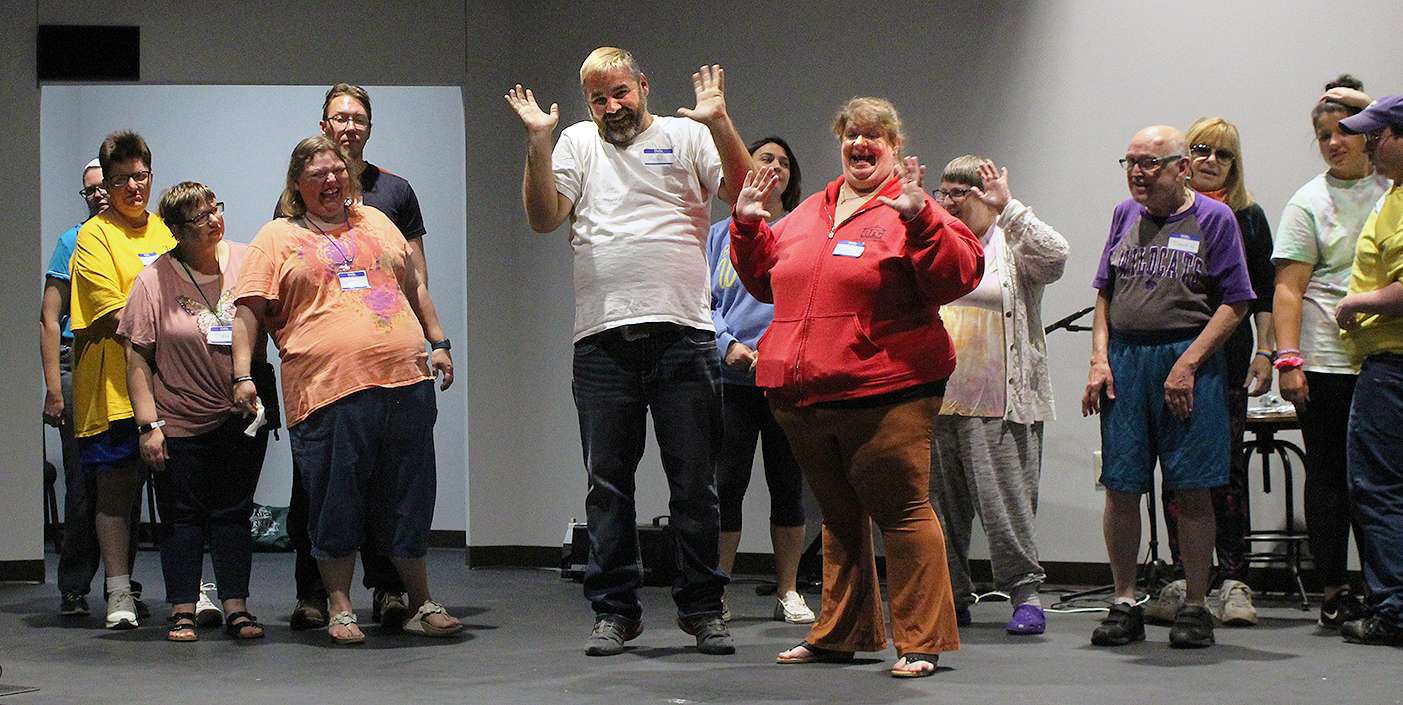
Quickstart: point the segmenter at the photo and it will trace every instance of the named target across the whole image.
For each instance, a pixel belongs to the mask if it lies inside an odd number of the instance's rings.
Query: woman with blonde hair
[[[901,121],[892,103],[880,98],[853,98],[840,109],[832,126],[839,143],[842,174],[770,228],[767,206],[780,179],[772,167],[748,174],[737,202],[731,227],[731,262],[754,298],[775,304],[773,321],[758,346],[756,385],[762,387],[823,512],[823,588],[820,613],[805,641],[777,655],[778,663],[851,662],[854,652],[882,650],[887,642],[870,526],[875,520],[884,540],[894,639],[900,657],[890,670],[893,677],[924,677],[935,673],[939,653],[960,647],[941,528],[928,499],[931,429],[955,363],[955,351],[938,313],[941,306],[973,290],[983,272],[983,249],[966,226],[943,210],[922,188],[923,167],[915,157],[902,157]]]
[[[1249,526],[1247,459],[1242,452],[1248,397],[1266,393],[1271,388],[1274,345],[1272,329],[1272,296],[1275,272],[1271,259],[1272,242],[1270,226],[1265,214],[1246,187],[1244,163],[1238,127],[1221,117],[1205,117],[1193,122],[1187,133],[1190,188],[1232,208],[1240,231],[1251,285],[1256,295],[1248,313],[1224,345],[1225,379],[1230,429],[1230,467],[1228,484],[1210,490],[1215,515],[1218,594],[1214,612],[1219,621],[1228,626],[1251,626],[1258,621],[1247,582],[1246,536]],[[1145,608],[1146,621],[1172,624],[1185,595],[1186,583],[1182,579],[1169,582]],[[1161,494],[1173,565],[1181,566],[1177,531],[1179,508],[1173,492],[1166,488]]]

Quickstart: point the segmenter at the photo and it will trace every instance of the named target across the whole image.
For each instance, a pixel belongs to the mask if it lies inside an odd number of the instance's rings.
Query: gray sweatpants
[[[973,520],[977,514],[988,538],[996,588],[1018,598],[1014,593],[1033,595],[1046,577],[1038,559],[1034,536],[1043,443],[1043,423],[1027,425],[991,418],[940,415],[934,423],[932,443],[931,499],[945,533],[949,568],[956,604],[964,607],[973,602],[973,585],[967,564]]]

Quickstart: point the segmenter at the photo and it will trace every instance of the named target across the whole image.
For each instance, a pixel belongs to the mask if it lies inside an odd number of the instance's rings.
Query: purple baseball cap
[[[1344,119],[1338,123],[1341,130],[1348,134],[1363,134],[1372,132],[1391,125],[1403,126],[1403,95],[1396,95],[1382,97],[1372,103],[1360,113]]]

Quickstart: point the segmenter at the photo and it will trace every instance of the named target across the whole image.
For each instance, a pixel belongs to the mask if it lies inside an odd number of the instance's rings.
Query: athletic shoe
[[[1091,644],[1099,646],[1121,646],[1145,639],[1144,622],[1144,611],[1140,606],[1121,603],[1115,603],[1109,609],[1107,615],[1093,632]]]
[[[123,589],[115,591],[109,595],[106,620],[106,628],[116,630],[137,628],[138,620],[134,598],[129,590]]]
[[[774,613],[774,619],[783,621],[792,624],[806,624],[813,623],[816,619],[814,614],[802,596],[797,591],[788,591],[782,596],[778,598]]]
[[[1339,629],[1346,642],[1368,645],[1403,646],[1403,625],[1393,625],[1386,622],[1378,616],[1371,616],[1366,618],[1345,622]]]
[[[1204,648],[1214,644],[1213,624],[1214,620],[1212,613],[1203,605],[1185,605],[1179,610],[1169,634],[1170,647],[1175,648]]]
[[[677,622],[680,629],[686,633],[696,637],[697,650],[701,653],[711,655],[727,655],[735,653],[734,643],[725,623],[720,617],[720,613],[710,613],[687,618],[679,617]]]
[[[638,637],[644,631],[641,622],[618,615],[598,615],[591,633],[587,639],[585,653],[589,656],[610,656],[622,653],[624,643]]]
[[[217,590],[215,583],[205,582],[200,585],[200,593],[196,604],[195,619],[198,626],[207,627],[218,626],[223,623],[223,610],[209,597],[209,593]]]
[[[151,615],[149,607],[143,599],[143,586],[139,581],[130,580],[131,594],[134,601],[136,615],[140,619],[148,619]]]
[[[729,607],[724,594],[721,599],[722,610],[721,613],[721,617],[723,621],[727,622],[731,621],[733,615]]]
[[[90,614],[90,610],[85,595],[74,592],[72,593],[64,593],[61,595],[60,616],[86,616]]]
[[[375,589],[373,593],[372,622],[393,627],[401,625],[415,613],[408,608],[403,594],[379,589]]]
[[[972,624],[972,614],[969,606],[965,605],[957,605],[955,611],[957,626],[968,626]]]
[[[1332,629],[1337,629],[1347,622],[1365,619],[1371,612],[1361,596],[1354,594],[1350,588],[1346,587],[1339,591],[1331,598],[1323,603],[1318,621],[1319,626]]]
[[[1216,616],[1220,622],[1226,626],[1251,626],[1257,624],[1258,617],[1252,602],[1252,591],[1246,584],[1240,581],[1231,579],[1225,579],[1219,588],[1217,595],[1217,611]]]
[[[1036,635],[1045,633],[1046,621],[1044,611],[1040,606],[1026,603],[1020,605],[1016,608],[1006,626],[1006,633],[1013,635]]]
[[[1152,624],[1169,625],[1175,621],[1177,615],[1185,600],[1186,588],[1186,581],[1181,579],[1172,581],[1164,586],[1155,598],[1144,604],[1144,621]]]

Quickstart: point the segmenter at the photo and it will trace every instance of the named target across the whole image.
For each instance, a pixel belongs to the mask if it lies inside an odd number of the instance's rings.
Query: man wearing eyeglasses
[[[99,149],[99,162],[110,208],[88,220],[79,230],[71,263],[71,326],[74,334],[73,425],[83,474],[94,476],[98,544],[107,577],[108,604],[106,626],[111,629],[128,629],[137,627],[137,604],[130,578],[132,506],[137,501],[144,474],[138,448],[139,434],[127,389],[125,348],[116,333],[130,289],[141,270],[176,244],[171,232],[159,217],[147,211],[152,186],[151,151],[137,133],[123,131],[108,135]]]
[[[1229,470],[1228,420],[1220,349],[1245,314],[1254,297],[1232,209],[1189,189],[1184,137],[1175,128],[1157,125],[1137,132],[1121,160],[1131,197],[1117,206],[1093,286],[1097,288],[1090,371],[1082,403],[1083,415],[1101,413],[1102,463],[1101,483],[1106,489],[1103,526],[1114,582],[1114,604],[1091,638],[1094,645],[1119,646],[1146,638],[1135,588],[1141,525],[1141,497],[1151,489],[1156,461],[1161,465],[1165,486],[1174,491],[1180,506],[1179,540],[1187,584],[1185,605],[1177,612],[1169,641],[1174,648],[1198,648],[1213,645],[1213,617],[1205,605],[1216,528],[1209,489],[1226,484]]]
[[[323,133],[343,146],[358,171],[362,202],[381,211],[395,224],[410,246],[410,261],[421,281],[427,281],[427,268],[422,239],[426,231],[417,196],[407,180],[366,161],[363,153],[372,129],[372,108],[369,94],[359,85],[339,83],[329,88],[325,96],[319,125]],[[326,592],[307,539],[306,526],[309,502],[298,473],[294,471],[288,526],[296,552],[297,603],[289,621],[293,629],[322,628],[327,624]],[[411,615],[404,598],[405,587],[389,558],[374,552],[367,543],[361,554],[364,571],[363,584],[373,592],[372,620],[377,623],[400,625]]]

